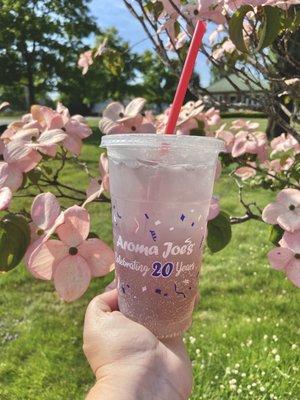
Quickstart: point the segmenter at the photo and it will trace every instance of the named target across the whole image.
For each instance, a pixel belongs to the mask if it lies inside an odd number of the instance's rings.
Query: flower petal
[[[38,164],[41,161],[42,157],[37,151],[33,150],[31,150],[29,154],[25,157],[13,163],[13,165],[17,167],[23,172],[27,172],[35,168]]]
[[[151,123],[142,123],[138,128],[139,133],[156,133],[156,131],[155,126]]]
[[[96,183],[92,180],[86,192],[87,194],[87,198],[83,204],[82,207],[84,207],[89,203],[100,197],[104,190],[102,184],[100,186],[97,181]],[[98,191],[97,189],[98,186]]]
[[[10,103],[6,101],[5,101],[1,103],[0,106],[0,111],[3,111],[10,107]]]
[[[0,211],[3,210],[7,209],[12,198],[12,193],[10,189],[11,188],[6,187],[2,187],[4,188],[0,188]]]
[[[79,298],[84,294],[88,287],[91,279],[91,273],[88,265],[84,258],[79,255],[74,255],[76,256],[69,255],[56,265],[54,271],[53,276],[55,287],[58,293],[65,301],[70,302],[75,300]]]
[[[64,223],[59,226],[56,231],[60,239],[66,244],[70,246],[76,246],[82,243],[87,237],[89,233],[90,225],[90,218],[88,212],[83,208],[76,205],[67,209],[64,213]]]
[[[112,121],[116,121],[118,119],[123,117],[121,115],[125,116],[125,111],[124,107],[121,103],[117,102],[113,102],[109,104],[103,112],[103,118],[106,118]]]
[[[5,145],[2,139],[1,138],[0,136],[0,155],[2,155],[5,148]]]
[[[295,258],[294,258],[291,263],[287,266],[286,270],[286,274],[288,278],[295,286],[300,287],[300,260]]]
[[[105,243],[101,240],[96,238],[92,238],[82,243],[78,248],[79,254],[85,259],[89,266],[94,277],[98,277],[106,275],[114,269],[114,265],[115,259],[113,250]]]
[[[81,151],[82,144],[82,140],[78,137],[74,135],[69,135],[64,139],[63,143],[64,147],[68,150],[73,154],[75,155],[79,155]]]
[[[73,117],[65,124],[65,128],[68,134],[69,135],[73,135],[77,136],[82,139],[86,138],[90,136],[92,132],[88,125],[85,123],[83,123],[78,120],[79,116],[75,118]],[[82,119],[83,117],[80,116]]]
[[[39,151],[42,153],[51,157],[55,157],[57,152],[57,145],[53,145],[49,146],[42,146],[44,147],[39,146]]]
[[[31,216],[33,221],[40,229],[47,230],[51,226],[52,226],[60,214],[60,206],[55,196],[51,192],[47,192],[37,195],[32,203],[31,212]]]
[[[294,206],[300,205],[300,190],[289,188],[285,189],[284,189],[278,193],[277,197],[277,201],[287,206],[292,205],[290,204],[296,205]]]
[[[217,197],[213,196],[211,200],[210,206],[209,209],[209,213],[207,219],[209,221],[215,218],[219,214],[220,210],[219,201]]]
[[[246,180],[256,175],[256,170],[253,168],[245,166],[246,167],[241,167],[236,169],[234,173],[237,176],[242,180]]]
[[[93,195],[99,191],[101,187],[101,178],[99,177],[91,179],[91,180],[87,189],[86,188],[86,192],[87,198]]]
[[[288,248],[294,252],[295,253],[300,253],[300,231],[296,231],[295,233],[285,232],[280,242],[280,245],[284,247]]]
[[[39,138],[37,143],[35,144],[39,147],[50,146],[58,143],[63,141],[67,136],[62,129],[54,129],[52,130],[47,130],[43,132],[42,133]]]
[[[102,178],[108,173],[108,158],[105,153],[100,154],[99,165],[100,174]]]
[[[222,165],[220,160],[218,158],[216,165],[215,177],[214,179],[215,181],[219,179],[221,175],[222,171]]]
[[[0,162],[0,187],[4,186],[6,180],[9,174],[9,164],[5,162]]]
[[[293,259],[294,255],[293,251],[287,248],[283,247],[277,247],[273,249],[268,253],[268,258],[269,262],[272,267],[273,268],[277,270],[284,270],[289,263]]]
[[[31,152],[31,148],[27,145],[21,140],[14,140],[10,142],[9,142],[4,150],[3,155],[6,162],[11,163],[19,160],[25,157]]]
[[[147,101],[143,98],[139,97],[140,98],[136,98],[133,100],[126,106],[125,113],[126,116],[136,116],[143,108],[146,102]]]
[[[245,137],[236,137],[236,138],[233,145],[232,150],[232,155],[234,158],[239,156],[245,153],[246,151],[246,142],[244,138]]]
[[[27,268],[36,278],[46,280],[51,280],[52,278],[54,265],[58,263],[63,259],[69,255],[68,251],[68,247],[62,242],[58,240],[49,240],[41,244],[42,241],[41,238],[36,241],[39,243],[35,243],[30,246],[30,250],[26,256],[27,261]]]
[[[280,215],[279,216],[277,220],[279,225],[285,230],[289,232],[293,232],[299,229],[300,229],[300,215],[298,215],[294,212],[293,211],[285,210],[285,212]]]
[[[23,174],[20,170],[14,163],[10,164],[6,164],[8,165],[8,176],[6,177],[5,184],[2,184],[8,187],[13,191],[15,191],[22,185],[23,179]]]
[[[263,211],[262,216],[263,221],[270,224],[278,224],[277,220],[279,215],[280,215],[285,212],[286,212],[286,208],[282,205],[278,203],[274,202],[275,203],[271,203],[266,206]]]
[[[104,118],[104,117],[100,120],[99,125],[99,127],[100,131],[104,134],[112,134],[125,133],[126,129],[125,129],[123,124],[119,123],[117,123],[107,118]]]

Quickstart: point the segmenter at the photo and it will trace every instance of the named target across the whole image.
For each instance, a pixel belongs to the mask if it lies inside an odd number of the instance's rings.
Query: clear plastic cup
[[[207,216],[212,195],[218,153],[223,150],[223,141],[208,137],[147,134],[123,134],[121,135],[109,135],[102,138],[101,146],[108,148],[109,170],[116,271],[118,282],[118,298],[120,311],[129,318],[142,324],[149,329],[159,338],[178,336],[191,326],[195,298],[197,294],[203,245],[205,240]]]

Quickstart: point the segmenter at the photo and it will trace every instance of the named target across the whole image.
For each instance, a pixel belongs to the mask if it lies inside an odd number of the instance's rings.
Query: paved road
[[[8,117],[0,117],[0,126],[7,125],[13,121],[17,120],[19,118],[15,116],[14,117],[10,117],[6,116]]]

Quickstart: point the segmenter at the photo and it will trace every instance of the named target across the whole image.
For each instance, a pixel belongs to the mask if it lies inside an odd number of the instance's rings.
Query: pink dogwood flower
[[[141,112],[146,102],[145,98],[134,98],[125,108],[120,102],[113,102],[109,104],[103,112],[103,118],[106,118],[112,121],[120,123],[133,119],[138,116]]]
[[[299,142],[291,135],[282,133],[279,137],[274,138],[270,143],[271,149],[272,149],[271,156],[272,156],[279,152],[283,152],[288,151],[292,149],[294,149],[296,154],[300,152],[300,146]]]
[[[33,106],[31,109],[32,116],[34,121],[38,121],[42,130],[47,129],[61,129],[65,135],[65,137],[62,143],[64,147],[74,155],[80,155],[82,144],[82,140],[90,136],[92,132],[83,116],[79,115],[70,116],[69,110],[59,102],[56,111],[44,106]]]
[[[6,187],[2,187],[1,189],[0,187],[0,211],[7,209],[12,199],[12,193],[10,188]],[[0,178],[1,180],[1,175]]]
[[[276,201],[267,205],[263,211],[262,216],[263,221],[267,223],[275,225],[276,224],[280,225],[285,231],[293,232],[300,229],[300,191],[296,189],[288,188],[280,191],[276,197]]]
[[[73,154],[75,155],[79,155],[81,151],[82,145],[82,140],[88,137],[92,134],[92,131],[89,127],[84,117],[80,115],[75,115],[70,118],[64,125],[63,129],[66,133],[66,137],[63,142],[63,146]]]
[[[207,219],[209,221],[217,217],[217,216],[220,212],[219,199],[215,196],[213,196],[211,200],[210,207],[209,206],[209,211]]]
[[[60,129],[46,130],[40,134],[38,129],[35,128],[31,129],[23,129],[19,131],[14,135],[12,140],[6,145],[4,152],[5,157],[8,162],[12,162],[20,160],[29,155],[33,155],[34,152],[36,156],[39,156],[39,152],[52,156],[55,156],[56,152],[56,144],[60,143],[66,138],[66,134]]]
[[[261,132],[255,132],[241,131],[236,134],[234,144],[232,148],[232,156],[235,158],[247,153],[253,154],[257,154],[258,157],[261,162],[265,161],[267,158],[267,138],[265,133]]]
[[[264,163],[267,167],[268,171],[269,174],[275,177],[276,175],[277,174],[286,171],[288,171],[294,163],[294,159],[290,157],[283,161],[279,160],[281,159],[276,159],[269,162],[270,161],[267,161]]]
[[[78,65],[79,68],[82,68],[82,75],[85,75],[88,71],[89,67],[93,64],[93,53],[91,49],[80,54],[77,65]]]
[[[51,269],[51,278],[54,282],[55,288],[60,296],[66,301],[70,302],[75,300],[82,296],[88,288],[91,278],[103,276],[110,272],[113,268],[114,258],[114,254],[110,247],[99,239],[87,239],[90,227],[90,220],[88,212],[83,208],[76,205],[64,211],[64,223],[57,228],[56,232],[60,240],[50,239],[45,242],[30,260],[29,268],[42,276],[44,271],[47,270],[47,278]]]
[[[140,113],[145,103],[145,99],[141,98],[137,98],[133,100],[125,107],[120,103],[114,102],[108,105],[104,111],[102,120],[100,122],[99,127],[102,132],[106,134],[119,133],[155,133],[155,128],[153,124],[148,122]]]
[[[295,286],[300,287],[300,231],[294,232],[296,233],[285,232],[280,242],[281,247],[277,247],[271,250],[268,254],[268,258],[269,262],[274,269],[284,271],[287,277]]]

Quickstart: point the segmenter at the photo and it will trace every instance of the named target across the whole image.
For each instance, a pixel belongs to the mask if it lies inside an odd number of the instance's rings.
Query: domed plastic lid
[[[213,150],[220,152],[224,150],[224,141],[213,137],[182,135],[173,135],[151,134],[113,134],[111,135],[103,135],[101,142],[101,147],[107,148],[112,147],[134,147],[159,148],[163,146],[169,146],[172,148],[176,147],[185,148],[199,148],[199,150]]]

